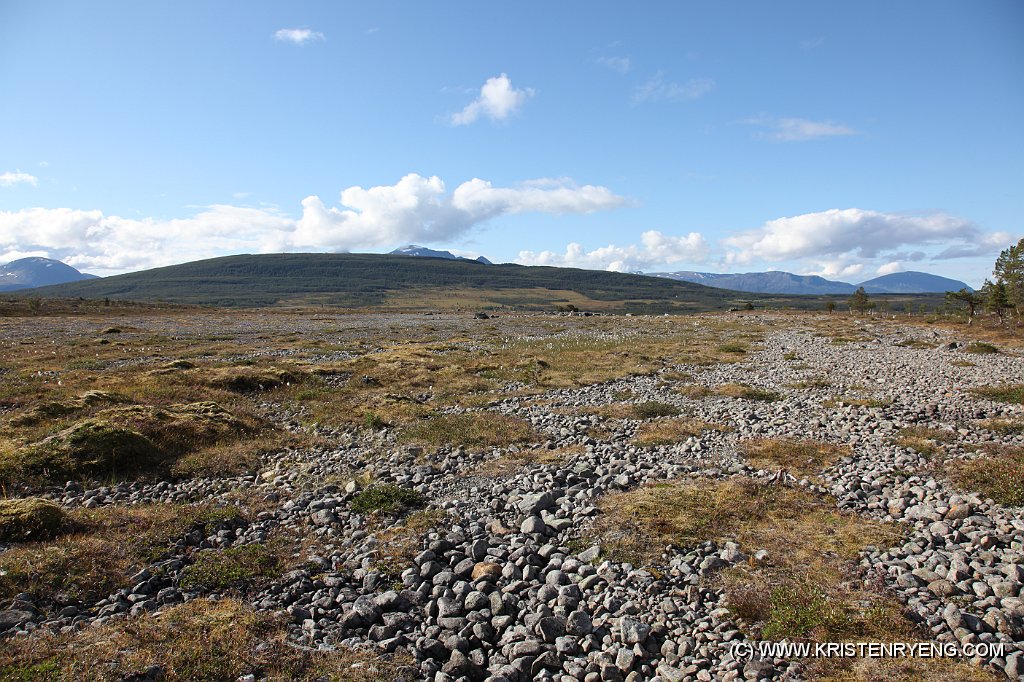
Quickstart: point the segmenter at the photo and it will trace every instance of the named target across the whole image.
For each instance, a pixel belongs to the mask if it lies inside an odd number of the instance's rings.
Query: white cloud
[[[342,208],[327,208],[318,196],[303,199],[303,216],[298,222],[293,240],[296,245],[329,248],[375,247],[398,243],[443,241],[462,235],[472,227],[497,216],[533,212],[556,214],[571,213],[587,213],[615,208],[626,201],[607,188],[593,185],[578,186],[566,180],[538,180],[513,188],[495,188],[487,181],[474,179],[461,184],[448,196],[441,178],[409,174],[394,185],[368,188],[351,187],[341,192],[340,203]]]
[[[693,231],[685,236],[674,236],[651,230],[641,234],[641,244],[624,246],[609,245],[587,252],[580,243],[571,243],[567,245],[565,253],[521,251],[515,261],[525,265],[542,265],[629,272],[649,269],[656,266],[679,262],[702,262],[707,258],[708,248],[702,235]]]
[[[877,268],[877,275],[881,276],[901,272],[905,270],[901,262],[897,261],[893,261],[884,264]]]
[[[275,40],[280,41],[290,42],[300,46],[312,41],[321,41],[325,40],[325,34],[306,28],[284,28],[276,31],[273,36]]]
[[[816,49],[822,46],[825,42],[825,36],[818,36],[816,37],[809,38],[800,42],[801,49],[807,50]]]
[[[440,178],[409,174],[393,186],[349,187],[341,193],[340,207],[328,207],[315,195],[302,200],[302,218],[294,219],[271,207],[254,208],[225,205],[202,206],[193,215],[178,219],[134,218],[106,215],[102,211],[65,208],[32,208],[0,213],[0,253],[45,255],[97,274],[111,274],[236,253],[274,252],[310,249],[337,251],[399,245],[405,243],[435,243],[462,236],[478,225],[498,216],[530,212],[559,213],[587,213],[620,207],[626,200],[604,187],[574,184],[570,181],[542,179],[511,188],[497,187],[477,178],[462,184],[449,194]]]
[[[489,78],[481,88],[479,97],[465,107],[462,111],[451,116],[452,125],[465,125],[473,123],[481,116],[485,116],[493,120],[504,120],[521,108],[527,100],[536,93],[531,88],[521,89],[515,89],[507,75],[503,72],[500,76]]]
[[[761,228],[739,233],[722,241],[731,249],[726,258],[732,263],[748,263],[756,260],[774,262],[806,258],[874,258],[906,246],[928,247],[945,246],[946,250],[932,257],[936,259],[982,254],[971,249],[978,244],[988,244],[986,253],[991,253],[998,243],[1006,244],[1005,233],[985,234],[973,222],[942,213],[916,215],[881,212],[852,208],[830,210],[767,221]]]
[[[18,170],[13,172],[8,171],[0,174],[0,186],[12,186],[16,184],[28,184],[34,186],[38,185],[38,178],[30,174]]]
[[[696,78],[683,83],[667,81],[663,72],[660,71],[634,90],[633,99],[634,104],[650,101],[671,100],[695,100],[702,97],[714,88],[714,80],[707,78]]]
[[[597,59],[598,63],[621,74],[625,74],[630,71],[632,65],[630,57],[620,57],[615,56],[611,57],[601,57]]]
[[[804,275],[815,275],[833,280],[843,280],[859,278],[865,267],[863,263],[856,263],[843,259],[836,260],[826,260],[813,262],[810,267],[798,270],[798,273]]]
[[[774,118],[759,116],[744,120],[748,124],[757,126],[762,129],[758,136],[779,141],[803,141],[829,137],[857,135],[857,131],[845,125],[829,121],[815,121],[799,118]]]

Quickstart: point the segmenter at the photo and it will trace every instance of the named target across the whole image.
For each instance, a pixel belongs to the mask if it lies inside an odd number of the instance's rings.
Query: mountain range
[[[443,251],[433,250],[426,247],[411,244],[391,251],[388,255],[392,255],[439,258],[450,260],[462,260],[473,261],[488,265],[494,264],[486,258],[482,256],[472,259],[457,256],[448,251]]]
[[[27,257],[10,262],[0,267],[0,291],[12,291],[90,279],[96,279],[95,275],[82,273],[73,267],[67,265],[60,261],[41,257]]]
[[[713,287],[752,293],[768,293],[794,295],[836,295],[851,294],[859,287],[863,287],[868,294],[901,294],[942,293],[970,287],[964,282],[922,272],[910,271],[888,274],[855,284],[830,280],[811,275],[800,275],[779,271],[744,273],[712,273],[689,271],[643,273],[652,276],[691,282]]]

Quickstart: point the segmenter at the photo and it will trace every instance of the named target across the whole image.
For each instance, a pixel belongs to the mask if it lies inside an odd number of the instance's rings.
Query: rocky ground
[[[752,479],[829,496],[839,510],[904,527],[906,540],[896,546],[867,548],[860,557],[861,574],[853,577],[897,597],[925,636],[939,642],[1006,643],[1006,654],[969,662],[1010,680],[1024,675],[1024,509],[1000,505],[971,490],[956,489],[925,453],[895,443],[901,430],[915,425],[952,434],[941,455],[944,460],[977,459],[981,445],[1024,446],[1024,435],[982,429],[983,420],[1021,420],[1022,406],[981,398],[966,388],[1023,381],[1024,357],[1011,351],[981,356],[965,353],[962,339],[947,331],[865,323],[857,338],[843,343],[802,329],[765,328],[763,341],[736,364],[676,364],[657,373],[522,396],[514,385],[480,406],[448,408],[451,412],[488,411],[526,419],[540,436],[534,443],[489,448],[426,448],[401,442],[394,428],[368,432],[318,427],[319,446],[284,450],[266,456],[258,473],[233,477],[93,486],[74,482],[42,493],[65,509],[172,502],[229,501],[241,491],[263,504],[258,514],[183,535],[165,554],[127,579],[123,588],[96,603],[52,604],[21,593],[0,612],[0,628],[9,637],[33,637],[44,631],[66,633],[159,612],[182,602],[221,596],[183,585],[181,577],[199,549],[259,545],[281,530],[309,539],[306,561],[244,597],[257,611],[286,612],[294,646],[318,649],[349,647],[390,654],[408,652],[393,678],[436,680],[746,680],[803,679],[808,660],[735,656],[734,645],[758,634],[730,610],[725,587],[713,577],[730,567],[771,561],[773,546],[750,547],[726,540],[664,548],[655,566],[616,562],[588,530],[602,513],[601,498],[660,482]],[[400,560],[383,562],[390,527],[404,523],[406,511],[391,517],[359,513],[351,505],[367,483],[415,490],[433,515]],[[764,439],[812,439],[850,448],[846,456],[812,476],[750,465],[741,444]],[[668,404],[693,419],[729,427],[646,447],[635,444],[637,429],[648,420],[609,416],[601,410],[622,402]],[[298,411],[268,399],[258,406],[286,430],[309,430]],[[777,400],[751,400],[693,390],[739,383],[779,394]],[[742,324],[756,331],[769,319],[749,314]]]

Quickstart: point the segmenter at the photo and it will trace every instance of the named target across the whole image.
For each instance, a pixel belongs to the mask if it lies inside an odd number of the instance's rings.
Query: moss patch
[[[8,499],[0,500],[0,541],[15,542],[51,539],[69,527],[67,516],[60,507],[49,501],[37,498],[25,498],[21,499]]]

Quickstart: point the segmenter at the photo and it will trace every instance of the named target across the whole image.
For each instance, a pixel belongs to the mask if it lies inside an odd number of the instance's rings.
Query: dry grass
[[[517,452],[507,452],[498,457],[486,461],[478,467],[464,475],[482,476],[496,478],[503,478],[512,476],[530,466],[542,464],[559,464],[570,457],[586,452],[583,445],[572,445],[554,449],[522,449]]]
[[[403,441],[434,446],[500,447],[529,441],[536,437],[533,427],[523,419],[491,412],[477,412],[460,414],[440,414],[432,416],[408,427],[404,430],[401,437]]]
[[[769,562],[736,567],[721,575],[726,587],[728,600],[734,612],[771,640],[786,637],[836,642],[845,638],[895,641],[908,635],[913,627],[885,595],[865,590],[850,579],[857,574],[857,559],[862,548],[869,544],[890,546],[901,539],[900,529],[852,515],[839,513],[830,499],[798,489],[770,485],[746,478],[710,483],[661,484],[626,493],[610,495],[601,501],[602,516],[595,522],[594,535],[607,556],[640,564],[658,563],[661,549],[669,545],[690,547],[703,542],[735,540],[750,555],[760,548],[768,548]]]
[[[9,598],[19,592],[31,592],[42,600],[59,603],[63,600],[97,601],[123,586],[129,576],[157,558],[178,538],[193,530],[199,530],[205,537],[225,523],[229,523],[241,515],[237,507],[189,506],[171,504],[157,504],[75,510],[70,516],[76,529],[51,541],[31,542],[15,546],[0,554],[0,599]]]
[[[985,387],[980,387],[972,390],[975,394],[993,401],[1017,404],[1024,404],[1024,384],[1006,384],[1004,385]]]
[[[837,398],[830,398],[823,401],[822,406],[828,408],[839,408],[845,406],[853,406],[869,408],[882,408],[891,405],[891,401],[880,399],[845,395]]]
[[[378,541],[375,551],[374,565],[375,569],[396,580],[401,573],[411,565],[415,556],[422,551],[422,540],[430,532],[444,525],[448,519],[447,512],[440,510],[421,510],[408,514],[400,524],[389,527],[375,534]]]
[[[821,470],[833,464],[842,457],[851,455],[850,447],[834,445],[823,441],[783,439],[755,439],[744,441],[741,445],[742,452],[753,466],[760,469],[775,469],[782,468],[799,477],[806,477],[820,474]]]
[[[221,446],[258,433],[265,425],[251,414],[235,415],[211,400],[163,407],[137,405],[104,409],[38,441],[0,452],[0,482],[7,485],[53,481],[99,476],[128,477],[157,472],[165,472],[181,456],[202,451],[206,447]]]
[[[232,680],[249,673],[266,680],[342,680],[354,682],[383,682],[393,679],[397,668],[414,663],[404,658],[383,659],[364,652],[358,653],[348,650],[321,652],[289,646],[286,641],[285,622],[273,615],[257,612],[242,602],[227,599],[214,602],[195,600],[153,616],[148,615],[98,628],[89,628],[69,636],[42,636],[7,641],[4,659],[0,664],[0,680],[48,679],[53,680],[123,680],[157,665],[163,668],[167,682]]]
[[[638,446],[647,447],[672,444],[690,437],[698,436],[708,431],[726,432],[729,428],[718,424],[713,424],[696,419],[685,418],[677,419],[661,419],[646,423],[640,425],[633,441]]]
[[[983,498],[990,498],[1000,504],[1008,506],[1024,506],[1024,448],[1008,446],[989,446],[984,449],[984,454],[970,459],[959,459],[947,461],[943,468],[943,472],[958,489],[979,493]]]
[[[996,418],[979,421],[978,426],[983,429],[989,430],[1003,436],[1024,434],[1024,420],[1018,419],[994,419]]]
[[[743,383],[728,383],[717,386],[713,389],[715,394],[722,396],[746,400],[769,402],[773,402],[781,399],[782,397],[779,393],[770,390],[757,388]]]
[[[913,426],[901,429],[894,440],[894,444],[906,448],[912,449],[925,457],[930,458],[945,451],[944,445],[955,443],[958,435],[954,432],[920,426]]]

